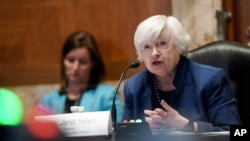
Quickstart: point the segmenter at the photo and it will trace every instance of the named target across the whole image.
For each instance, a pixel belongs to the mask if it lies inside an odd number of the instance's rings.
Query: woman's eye
[[[145,45],[144,48],[145,49],[149,49],[151,47],[149,45]]]
[[[68,61],[72,63],[73,62],[76,60],[73,58],[67,58]]]
[[[88,64],[88,61],[84,60],[81,60],[79,61],[81,65],[82,63],[83,65]]]
[[[160,43],[161,47],[162,45],[166,45],[168,43],[165,41],[161,41]]]

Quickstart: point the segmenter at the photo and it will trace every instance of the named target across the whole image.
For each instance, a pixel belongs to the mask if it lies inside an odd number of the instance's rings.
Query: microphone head
[[[131,69],[132,68],[136,68],[140,66],[140,63],[137,61],[133,62],[130,64]]]

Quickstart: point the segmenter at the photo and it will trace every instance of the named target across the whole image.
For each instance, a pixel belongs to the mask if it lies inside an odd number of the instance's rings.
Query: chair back
[[[238,101],[238,108],[241,120],[243,124],[250,124],[250,47],[237,42],[225,40],[220,40],[222,41],[217,41],[209,43],[198,48],[193,50],[189,51],[188,58],[199,63],[213,66],[222,68],[225,72],[230,82],[232,88],[232,92],[234,96]]]

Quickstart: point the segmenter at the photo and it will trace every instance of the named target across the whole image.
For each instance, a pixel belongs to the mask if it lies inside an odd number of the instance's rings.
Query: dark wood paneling
[[[234,19],[234,15],[235,17],[234,13],[233,0],[223,0],[223,9],[225,12],[229,12],[231,15],[231,16],[227,21],[227,28],[226,26],[227,30],[226,28],[227,32],[226,39],[229,40],[235,40],[234,27],[235,22]]]
[[[250,38],[247,38],[246,33],[247,28],[250,26],[250,15],[249,17],[250,9],[250,1],[248,0],[236,0],[238,1],[234,1],[234,3],[235,23],[234,27],[235,31],[235,40],[244,44],[246,44],[250,43]]]
[[[46,84],[55,83],[59,82],[60,78],[60,71],[59,67],[55,66],[46,67],[48,66],[41,67],[38,67],[28,66],[26,67],[12,67],[4,68],[2,67],[0,68],[1,72],[0,82],[1,86],[12,86],[25,85],[42,84]]]
[[[250,1],[248,0],[223,0],[223,5],[224,11],[231,12],[232,16],[230,19],[228,23],[228,39],[231,40],[239,42],[243,44],[245,44],[249,45],[250,43],[250,38],[247,37],[245,32],[250,25],[250,17],[249,15],[250,11],[249,6],[250,8]]]
[[[67,35],[77,30],[87,30],[95,36],[100,46],[100,50],[107,69],[107,80],[118,80],[122,71],[126,66],[137,58],[133,43],[133,37],[135,29],[139,22],[149,16],[156,14],[170,14],[170,0],[158,0],[156,1],[148,0],[64,0],[13,0],[9,1],[0,1],[0,86],[11,85],[20,85],[46,83],[54,83],[59,82],[59,64],[61,48],[63,42]],[[141,68],[134,70],[130,70],[127,75],[130,76]]]

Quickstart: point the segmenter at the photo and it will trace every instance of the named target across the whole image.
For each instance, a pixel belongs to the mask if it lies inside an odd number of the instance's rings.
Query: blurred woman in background
[[[61,83],[60,90],[56,90],[49,93],[42,97],[40,104],[40,114],[43,114],[44,107],[50,109],[54,114],[71,113],[70,106],[83,106],[85,112],[96,111],[106,111],[111,110],[112,104],[115,88],[102,82],[103,78],[105,74],[105,68],[99,52],[97,43],[95,39],[89,32],[85,32],[79,31],[71,34],[66,40],[62,49],[61,68]],[[123,106],[119,94],[116,98],[117,116],[117,122],[121,121],[123,109]]]

